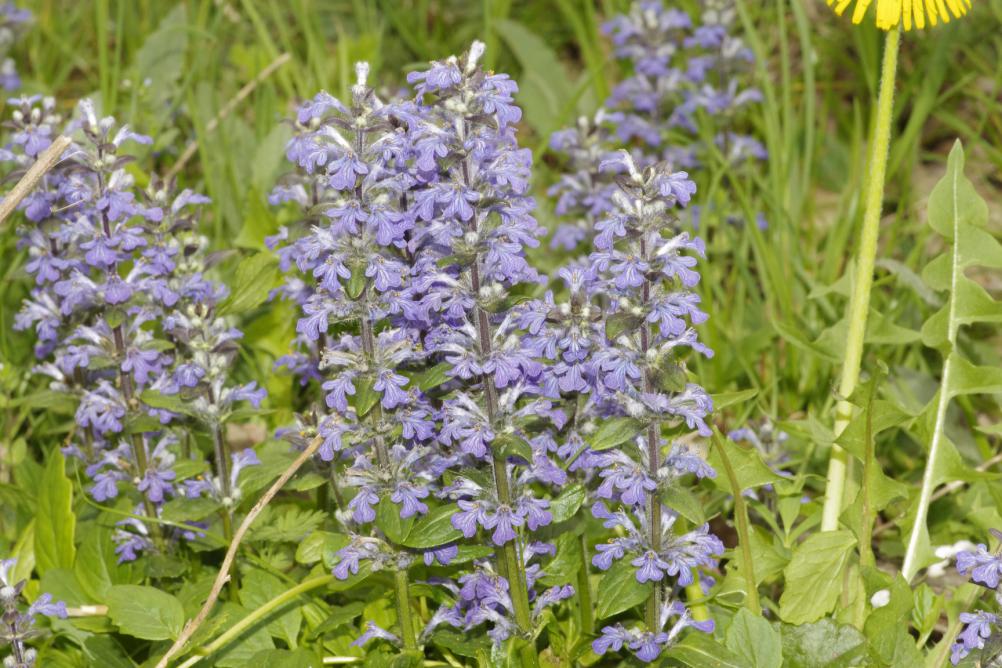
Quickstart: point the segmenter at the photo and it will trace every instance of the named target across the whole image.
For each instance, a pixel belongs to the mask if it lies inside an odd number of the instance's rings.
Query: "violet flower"
[[[957,554],[957,570],[962,575],[968,575],[973,582],[993,591],[996,605],[1002,605],[1002,594],[999,590],[1000,578],[1002,574],[1002,554],[998,551],[990,552],[985,544],[979,544],[974,551],[963,551]],[[960,621],[965,624],[951,648],[951,660],[954,665],[959,664],[970,652],[984,648],[987,640],[998,633],[1002,619],[996,614],[983,610],[976,610],[970,613],[963,611],[960,615]],[[998,540],[1002,540],[1002,531],[992,529],[991,533]]]
[[[36,665],[37,651],[29,646],[25,642],[39,633],[34,627],[38,615],[65,619],[67,615],[66,605],[63,601],[54,602],[50,594],[42,593],[32,603],[28,603],[23,592],[27,580],[14,581],[13,573],[17,559],[0,560],[0,646],[9,645],[12,653],[3,660],[4,668],[31,668]]]

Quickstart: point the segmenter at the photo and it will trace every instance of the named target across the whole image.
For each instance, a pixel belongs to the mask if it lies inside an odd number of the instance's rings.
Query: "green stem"
[[[594,612],[592,608],[592,602],[589,567],[587,536],[583,531],[579,537],[582,554],[582,558],[578,573],[578,585],[577,589],[581,629],[584,634],[591,634],[594,629]]]
[[[227,644],[274,610],[297,597],[303,593],[332,583],[335,579],[333,575],[325,575],[307,580],[283,593],[260,606],[241,619],[212,642],[196,650],[194,655],[182,664],[179,668],[188,668],[214,653]]]
[[[761,616],[761,611],[754,569],[754,562],[751,551],[748,512],[741,489],[725,448],[724,442],[719,433],[715,433],[714,440],[728,479],[734,501],[735,517],[742,563],[742,573],[746,581],[747,587],[746,607],[755,615]]]
[[[398,619],[401,630],[401,636],[406,650],[413,650],[417,648],[417,643],[413,621],[410,608],[409,587],[407,571],[404,569],[400,569],[395,572],[395,582],[398,610]]]
[[[865,196],[863,220],[859,251],[853,283],[853,290],[848,308],[848,329],[845,352],[839,387],[840,400],[837,405],[834,432],[837,439],[850,422],[852,408],[847,398],[853,393],[859,378],[876,254],[892,121],[893,101],[900,36],[898,29],[887,32],[878,98],[876,122],[870,148],[869,173]],[[828,467],[826,496],[823,509],[821,531],[837,530],[844,500],[849,453],[833,443]]]

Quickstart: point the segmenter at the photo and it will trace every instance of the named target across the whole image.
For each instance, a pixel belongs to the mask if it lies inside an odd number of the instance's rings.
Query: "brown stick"
[[[56,138],[48,148],[39,155],[36,161],[0,203],[0,227],[2,227],[7,218],[13,213],[24,198],[33,191],[45,174],[52,169],[59,160],[63,153],[72,143],[69,137],[60,135]]]
[[[233,98],[222,107],[216,115],[206,124],[205,133],[207,135],[213,132],[221,121],[225,118],[259,85],[276,70],[290,60],[291,56],[289,53],[283,53],[268,65],[253,79],[244,85]],[[173,179],[193,156],[198,146],[197,140],[192,140],[187,146],[175,164],[169,169],[164,178],[167,182]]]
[[[323,437],[317,436],[291,465],[282,474],[261,498],[255,504],[240,525],[234,535],[223,561],[222,565],[208,597],[202,608],[194,618],[187,623],[178,638],[156,665],[156,668],[167,668],[169,661],[181,653],[185,645],[197,630],[206,620],[227,581],[229,580],[229,571],[235,558],[237,550],[245,534],[259,514],[277,493],[299,469],[319,448],[323,442]]]

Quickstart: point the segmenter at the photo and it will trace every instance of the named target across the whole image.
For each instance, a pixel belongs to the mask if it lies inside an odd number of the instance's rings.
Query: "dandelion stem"
[[[859,379],[877,246],[893,112],[893,101],[900,36],[899,30],[890,30],[886,37],[877,107],[877,114],[870,149],[868,182],[866,187],[862,230],[851,298],[848,307],[848,329],[843,367],[841,372],[834,430],[835,438],[839,437],[848,425],[852,414],[852,404],[847,400],[855,388]],[[839,446],[833,443],[828,467],[826,495],[822,514],[821,531],[837,530],[844,500],[849,453]]]

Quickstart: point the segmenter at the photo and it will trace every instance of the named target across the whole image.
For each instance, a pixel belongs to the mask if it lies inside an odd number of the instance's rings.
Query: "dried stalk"
[[[48,148],[39,155],[36,161],[0,203],[0,228],[25,197],[33,191],[44,175],[54,167],[64,152],[72,143],[69,137],[61,135],[56,138]]]
[[[239,526],[228,549],[217,577],[205,603],[197,615],[187,623],[178,638],[156,665],[156,668],[167,668],[169,661],[180,654],[197,629],[206,621],[223,588],[229,579],[229,571],[235,558],[237,550],[245,534],[259,514],[277,493],[299,469],[319,448],[323,442],[323,437],[317,436],[300,455],[282,474],[263,496],[258,500]]]

